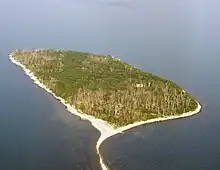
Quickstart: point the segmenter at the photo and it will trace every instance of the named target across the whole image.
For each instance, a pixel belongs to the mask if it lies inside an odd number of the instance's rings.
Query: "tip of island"
[[[30,50],[18,49],[9,54],[9,58],[13,63],[22,68],[27,75],[40,87],[44,89],[65,105],[68,111],[78,116],[91,122],[92,125],[99,130],[101,134],[96,146],[97,152],[100,158],[100,163],[103,170],[109,169],[104,163],[99,152],[99,148],[102,142],[113,135],[123,132],[134,127],[149,123],[181,118],[191,116],[200,112],[201,106],[196,99],[174,82],[165,79],[139,69],[117,58],[110,55],[100,55],[91,53],[66,50],[52,49],[32,49]]]

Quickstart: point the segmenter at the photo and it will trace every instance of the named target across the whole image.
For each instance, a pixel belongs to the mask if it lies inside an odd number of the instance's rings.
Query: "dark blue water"
[[[98,0],[78,0],[66,1],[56,0],[52,1],[44,0],[32,1],[34,0],[6,1],[0,0],[0,169],[15,170],[45,169],[50,170],[63,169],[67,170],[78,169],[82,170],[99,169],[98,159],[95,150],[95,144],[100,133],[86,121],[82,121],[65,111],[64,107],[55,100],[51,96],[34,85],[30,79],[26,76],[7,59],[7,54],[16,48],[37,48],[41,47],[60,48],[67,48],[80,51],[85,51],[115,55],[143,69],[165,77],[176,82],[193,94],[205,106],[200,114],[190,118],[143,126],[128,131],[122,135],[117,135],[105,141],[101,147],[101,151],[107,164],[114,170],[163,170],[167,169],[172,170],[180,169],[195,170],[211,170],[220,168],[219,158],[220,150],[220,138],[218,134],[220,116],[219,113],[220,107],[219,103],[220,93],[218,89],[220,84],[219,76],[220,50],[220,28],[219,7],[220,3],[216,0],[187,0],[179,2],[172,0],[163,1],[143,0],[138,1],[124,0],[119,1],[113,0],[104,1]]]
[[[99,169],[98,158],[94,147],[99,136],[99,132],[93,128],[87,121],[79,121],[77,117],[70,115],[60,103],[52,98],[51,96],[33,84],[31,80],[27,76],[23,75],[23,72],[12,64],[7,59],[7,54],[3,53],[1,54],[0,75],[1,80],[0,87],[0,165],[0,169],[15,170],[34,170],[47,169],[56,170],[65,169],[70,170],[74,169],[93,170]]]

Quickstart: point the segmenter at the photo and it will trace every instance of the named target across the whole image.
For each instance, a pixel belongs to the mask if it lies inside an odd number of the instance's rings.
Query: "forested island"
[[[175,83],[139,69],[119,59],[109,55],[99,55],[91,53],[81,52],[66,50],[46,49],[24,50],[19,49],[9,54],[9,55],[22,64],[32,72],[33,72],[39,81],[45,85],[54,93],[62,98],[68,103],[80,111],[87,114],[106,121],[114,127],[120,127],[140,121],[144,121],[155,118],[172,116],[175,115],[180,115],[183,113],[196,110],[198,103],[191,95]]]

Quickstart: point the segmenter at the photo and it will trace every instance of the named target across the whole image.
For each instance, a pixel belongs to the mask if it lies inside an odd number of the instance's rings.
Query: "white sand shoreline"
[[[124,126],[116,129],[104,120],[98,119],[93,116],[85,114],[76,110],[75,107],[69,104],[63,99],[60,97],[56,96],[53,92],[37,79],[33,72],[32,72],[28,69],[22,64],[15,59],[13,57],[10,53],[9,55],[9,59],[16,65],[22,68],[26,75],[27,75],[33,80],[35,84],[42,88],[52,95],[57,99],[64,105],[65,105],[68,111],[73,114],[78,116],[83,119],[90,121],[93,126],[100,131],[101,134],[98,140],[96,145],[96,149],[100,159],[100,163],[103,170],[108,170],[107,166],[104,163],[101,155],[99,151],[99,148],[102,142],[108,138],[119,133],[121,133],[132,128],[149,123],[159,122],[174,119],[178,119],[191,116],[196,114],[200,112],[201,108],[201,106],[197,101],[198,105],[198,108],[197,106],[196,110],[181,114],[181,115],[172,116],[160,118],[151,119],[146,121],[135,122],[135,123]]]

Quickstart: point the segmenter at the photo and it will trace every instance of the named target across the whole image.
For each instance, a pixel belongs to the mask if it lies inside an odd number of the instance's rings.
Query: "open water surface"
[[[121,135],[114,136],[103,143],[101,150],[105,160],[112,170],[143,170],[147,169],[154,170],[211,170],[220,168],[219,156],[220,152],[219,122],[220,118],[219,114],[220,82],[219,75],[220,69],[219,65],[220,61],[220,21],[219,0],[190,0],[180,1],[170,0],[164,1],[142,0],[138,1],[124,0],[74,0],[70,1],[52,0],[22,0],[18,1],[10,0],[0,0],[0,169],[15,170],[71,170],[75,169],[86,170],[99,170],[99,164],[95,149],[95,145],[100,133],[86,121],[81,121],[75,116],[69,114],[59,102],[55,100],[48,94],[34,85],[30,79],[26,76],[8,60],[8,53],[17,48],[67,48],[80,51],[84,51],[115,55],[128,62],[143,69],[172,80],[176,82],[199,99],[204,107],[201,114],[185,119],[147,125],[132,129]]]

